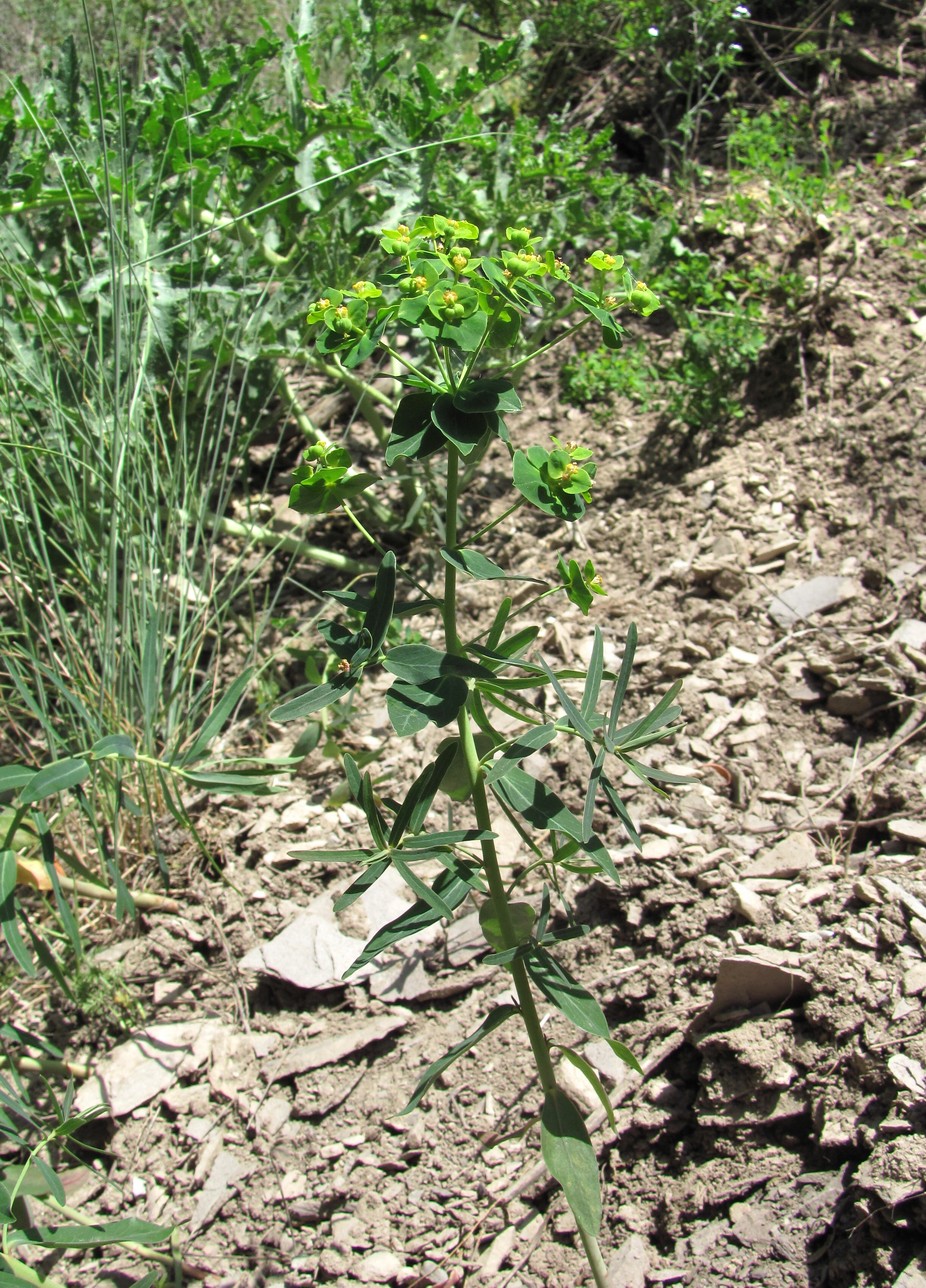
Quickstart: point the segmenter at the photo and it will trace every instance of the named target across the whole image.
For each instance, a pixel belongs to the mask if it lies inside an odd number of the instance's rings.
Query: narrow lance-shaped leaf
[[[359,803],[365,815],[375,845],[380,849],[387,849],[387,837],[384,819],[376,803],[370,774],[365,772],[362,777]]]
[[[604,671],[604,653],[602,631],[596,626],[594,631],[592,649],[588,665],[588,671],[585,688],[582,699],[581,712],[584,719],[589,720],[596,710],[599,695]]]
[[[594,740],[594,731],[579,709],[566,692],[553,671],[542,658],[540,664],[547,676],[559,699],[565,714],[575,732],[588,742]]]
[[[637,628],[632,622],[628,629],[621,667],[615,687],[608,720],[607,735],[609,739],[613,740],[631,674],[637,643]]]
[[[439,752],[435,760],[428,765],[418,776],[410,788],[396,815],[389,838],[390,845],[397,845],[406,832],[417,833],[423,825],[445,773],[455,756],[455,747],[451,745]]]
[[[534,983],[543,994],[564,1016],[581,1029],[599,1038],[607,1039],[610,1035],[606,1018],[598,1002],[576,979],[541,946],[535,944],[526,959],[527,969]]]
[[[224,726],[244,692],[251,677],[249,669],[238,677],[212,710],[196,734],[190,747],[182,754],[179,763],[185,766],[193,764],[205,755],[211,742],[219,733]]]
[[[373,960],[383,949],[424,930],[441,919],[442,914],[423,900],[418,900],[413,906],[378,931],[347,970],[341,978],[347,979],[368,962]],[[459,862],[455,871],[445,871],[439,874],[431,888],[448,908],[455,909],[463,902],[472,889],[479,889],[481,885],[478,865]]]
[[[314,686],[307,692],[282,704],[271,711],[270,719],[280,722],[286,722],[315,712],[333,704],[345,696],[358,682],[358,676],[339,675],[333,681]]]
[[[395,870],[414,894],[418,896],[418,900],[430,906],[440,918],[451,919],[453,915],[453,910],[445,901],[436,890],[429,887],[425,881],[416,875],[411,867],[405,863],[398,852],[394,852],[392,856],[392,864]]]
[[[680,715],[679,709],[672,704],[683,686],[680,680],[675,682],[650,712],[617,731],[614,735],[609,748],[617,754],[644,746],[665,736],[668,731],[667,727]],[[664,729],[665,733],[658,733]]]
[[[614,810],[623,825],[632,844],[638,849],[642,849],[642,840],[625,804],[607,777],[603,773],[600,777],[600,784],[602,792]]]
[[[491,784],[492,790],[502,804],[519,813],[533,825],[548,830],[562,833],[579,843],[598,868],[616,884],[620,884],[619,875],[606,848],[594,834],[587,836],[582,822],[571,813],[557,794],[516,765],[502,779]]]
[[[494,761],[486,774],[486,782],[490,784],[504,778],[522,759],[552,742],[557,733],[556,726],[551,722],[527,731],[506,747],[502,755]]]
[[[587,1235],[597,1237],[601,1221],[602,1209],[597,1157],[581,1114],[565,1092],[554,1086],[545,1095],[541,1121],[541,1144],[544,1160],[550,1173],[561,1185],[576,1222]]]
[[[83,757],[73,757],[59,760],[45,766],[35,774],[20,793],[20,804],[32,804],[49,796],[76,786],[84,781],[90,774],[90,766]]]
[[[171,1237],[172,1229],[135,1218],[130,1218],[88,1226],[32,1226],[12,1232],[10,1245],[29,1244],[52,1248],[85,1248],[129,1242],[152,1244],[163,1242]]]
[[[597,1073],[591,1064],[577,1052],[570,1048],[560,1047],[561,1052],[564,1059],[582,1073],[602,1105],[606,1113],[610,1127],[613,1131],[616,1127],[616,1123],[612,1105],[609,1097]]]
[[[593,830],[594,814],[599,784],[607,754],[605,748],[600,747],[594,759],[586,790],[586,795],[582,826],[586,835],[591,835]],[[586,743],[587,750],[592,751],[591,747]]]
[[[383,875],[390,865],[390,858],[387,856],[371,862],[346,890],[336,899],[333,905],[333,911],[337,914],[350,906],[374,884]]]
[[[500,604],[486,639],[486,648],[491,652],[497,649],[512,610],[513,602],[510,597],[506,597]]]
[[[373,601],[364,619],[364,627],[371,635],[371,656],[375,657],[379,652],[385,639],[394,613],[396,581],[396,555],[390,551],[385,554],[375,579]]]
[[[494,1008],[474,1032],[453,1047],[435,1062],[431,1064],[419,1082],[409,1102],[400,1113],[404,1115],[413,1111],[436,1080],[453,1062],[473,1048],[489,1034],[520,1011],[516,1005],[505,1004]]]

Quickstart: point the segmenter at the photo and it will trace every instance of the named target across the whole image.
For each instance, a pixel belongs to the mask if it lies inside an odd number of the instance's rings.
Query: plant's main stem
[[[509,967],[512,976],[520,1010],[535,1061],[542,1090],[545,1094],[557,1084],[548,1045],[542,1030],[539,1017],[524,963],[517,958]],[[492,819],[485,788],[483,772],[480,768],[469,713],[464,709],[460,713],[458,722],[462,747],[470,778],[473,803],[479,828],[484,831],[492,831]],[[506,948],[514,948],[518,942],[511,920],[505,886],[494,841],[490,839],[481,842],[483,869]]]
[[[447,486],[445,534],[446,546],[452,550],[457,546],[460,453],[452,444],[448,444]],[[446,650],[450,653],[461,655],[463,651],[457,629],[456,602],[456,568],[445,561],[444,580],[444,594],[442,612]]]
[[[531,1048],[544,1097],[556,1087],[556,1077],[548,1043],[544,1035],[525,964],[517,957],[509,966],[520,1012]],[[457,716],[460,741],[472,793],[473,806],[480,831],[492,833],[492,818],[469,711],[464,705]],[[481,842],[482,866],[505,949],[515,948],[519,943],[510,914],[507,893],[494,841],[490,838]],[[446,544],[451,549],[456,547],[458,535],[459,471],[460,454],[453,445],[449,445],[446,512]],[[456,600],[456,570],[448,563],[445,567],[443,617],[446,651],[456,654],[464,653],[457,631]],[[596,1237],[580,1227],[579,1231],[586,1257],[597,1288],[607,1288],[607,1272]]]

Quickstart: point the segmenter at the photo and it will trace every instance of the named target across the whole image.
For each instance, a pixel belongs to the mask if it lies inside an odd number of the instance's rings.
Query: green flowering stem
[[[509,375],[514,378],[523,368],[538,357],[547,352],[584,327],[592,320],[591,315],[587,315],[572,326],[568,328],[555,338],[530,353],[509,368]]]
[[[556,1087],[556,1078],[548,1044],[545,1038],[524,962],[516,958],[509,966],[521,1017],[532,1051],[541,1089],[545,1097]],[[468,711],[464,707],[458,718],[460,738],[472,790],[472,800],[478,828],[486,832],[492,832],[492,819]],[[514,948],[518,942],[510,914],[507,895],[494,842],[489,838],[481,843],[483,869],[505,948]],[[597,1288],[607,1288],[607,1272],[597,1238],[578,1225],[580,1237]]]
[[[425,381],[430,385],[432,392],[439,394],[444,392],[444,386],[430,378],[427,374],[414,364],[409,361],[383,338],[381,336],[378,342],[379,346],[402,366],[417,377]]]
[[[467,539],[465,545],[470,546],[477,540],[500,524],[508,517],[526,504],[526,498],[520,497],[517,501],[506,509],[494,519],[479,529]]]
[[[452,549],[456,546],[458,525],[458,507],[460,483],[459,472],[460,453],[455,446],[448,444],[448,457],[446,486],[447,492],[445,528],[445,544]],[[461,654],[463,650],[457,630],[456,608],[457,590],[456,567],[445,561],[444,572],[444,594],[442,610],[442,617],[447,652]]]
[[[347,502],[341,502],[341,508],[345,515],[365,539],[371,544],[381,557],[386,556],[386,549],[368,530],[348,504]],[[396,572],[427,600],[435,604],[439,602],[435,596],[423,586],[409,573],[403,567],[399,567]]]
[[[597,1238],[583,1229],[579,1224],[578,1229],[585,1253],[595,1281],[596,1288],[607,1288],[608,1281],[607,1270],[600,1249]]]
[[[524,962],[517,959],[509,965],[522,1018],[532,1050],[541,1087],[545,1095],[557,1084],[548,1045],[542,1029]],[[472,790],[472,800],[479,830],[492,832],[492,819],[468,711],[464,707],[458,718],[460,738]],[[489,838],[481,843],[483,870],[506,948],[514,948],[518,942],[511,919],[505,887],[494,842]]]

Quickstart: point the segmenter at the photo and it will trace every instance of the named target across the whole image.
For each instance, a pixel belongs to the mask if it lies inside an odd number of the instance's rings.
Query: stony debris
[[[769,614],[778,626],[787,629],[815,615],[842,604],[858,594],[858,587],[852,579],[843,577],[820,576],[799,583],[789,589],[776,592],[769,605]]]

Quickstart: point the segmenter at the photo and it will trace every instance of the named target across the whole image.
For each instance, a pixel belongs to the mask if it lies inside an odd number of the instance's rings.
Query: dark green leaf
[[[378,931],[344,974],[343,978],[348,978],[364,965],[373,960],[384,948],[420,932],[440,920],[442,915],[429,904],[419,899],[413,906]],[[455,909],[463,902],[472,889],[480,889],[481,881],[477,864],[458,862],[455,871],[445,871],[439,874],[431,888],[448,908]]]
[[[270,719],[282,722],[296,719],[322,709],[338,701],[354,688],[358,682],[358,676],[345,675],[336,677],[333,681],[314,686],[307,692],[282,704],[270,712]]]
[[[17,883],[17,859],[16,852],[11,849],[0,850],[0,907],[14,894]]]
[[[579,1028],[599,1038],[607,1039],[610,1035],[606,1019],[600,1006],[593,996],[559,963],[542,946],[534,945],[525,960],[528,972],[537,987],[549,1001],[568,1019]]]
[[[545,1096],[541,1119],[541,1144],[544,1161],[550,1173],[561,1186],[576,1222],[587,1235],[596,1238],[600,1228],[602,1209],[597,1156],[588,1134],[582,1114],[559,1087],[553,1087]]]
[[[131,1284],[128,1288],[158,1288],[164,1281],[162,1272],[157,1270],[153,1270]]]
[[[453,396],[449,394],[442,394],[433,403],[430,414],[433,422],[449,442],[453,444],[464,457],[469,456],[486,436],[490,428],[490,420],[486,413],[462,411],[456,407]]]
[[[364,627],[370,634],[370,655],[374,657],[378,655],[385,639],[394,614],[396,581],[396,561],[395,554],[389,550],[384,556],[376,576],[372,603],[364,618]]]
[[[653,787],[661,783],[676,785],[685,785],[697,780],[690,775],[682,775],[643,764],[627,754],[622,754],[620,758],[636,775]]]
[[[397,845],[408,830],[414,835],[421,830],[446,771],[456,754],[455,745],[449,745],[439,752],[435,760],[427,765],[413,783],[396,815],[389,838],[390,845]]]
[[[107,735],[93,743],[90,749],[92,759],[116,758],[134,761],[136,756],[136,749],[134,741],[128,735],[116,733]]]
[[[518,656],[535,641],[539,633],[538,627],[525,627],[507,639],[497,643],[492,649],[474,645],[470,646],[472,651],[484,660],[493,664],[497,667],[504,665],[513,665],[528,673],[540,676],[544,673],[539,666],[524,660]]]
[[[416,391],[405,395],[399,404],[385,449],[385,462],[390,466],[403,457],[422,459],[445,446],[445,440],[441,432],[431,419],[431,408],[436,397],[432,393]]]
[[[590,720],[596,709],[604,672],[604,653],[602,631],[596,626],[594,631],[592,649],[589,661],[587,678],[582,700],[581,711],[584,719]]]
[[[608,740],[613,740],[631,674],[637,643],[637,628],[632,622],[628,629],[621,666],[613,697],[608,720],[607,734]]]
[[[519,412],[522,408],[522,404],[516,390],[509,380],[502,378],[487,378],[469,381],[453,396],[454,406],[465,412]]]
[[[259,795],[270,794],[279,789],[273,780],[275,771],[271,770],[259,773],[244,771],[208,771],[182,770],[181,775],[184,781],[202,790],[211,792],[250,795]]]
[[[362,774],[355,760],[349,753],[345,753],[343,760],[343,765],[349,789],[354,800],[359,801],[362,789]]]
[[[630,1050],[622,1043],[612,1038],[607,1038],[606,1041],[608,1045],[614,1053],[616,1055],[633,1070],[642,1076],[644,1075],[644,1070]]]
[[[11,1245],[25,1243],[53,1248],[85,1248],[130,1242],[145,1244],[154,1244],[166,1241],[171,1237],[172,1229],[135,1218],[130,1218],[88,1226],[79,1225],[50,1227],[40,1226],[28,1227],[12,1232]]]
[[[455,718],[467,701],[469,690],[466,681],[458,676],[449,675],[422,685],[407,684],[397,680],[386,693],[386,704],[391,722],[400,736],[406,736],[421,731],[430,722],[442,728]]]
[[[359,803],[365,815],[374,843],[378,849],[383,850],[387,849],[387,838],[385,822],[376,802],[371,779],[369,773],[364,773],[361,780],[361,788],[359,798]]]
[[[486,639],[486,647],[490,653],[497,649],[512,610],[513,602],[510,597],[506,597],[500,604]]]
[[[505,777],[522,759],[552,742],[557,732],[555,724],[548,723],[528,730],[515,741],[507,746],[501,756],[494,761],[486,774],[486,783],[491,784]]]
[[[390,860],[387,856],[368,865],[361,874],[335,901],[333,905],[333,910],[336,914],[350,906],[374,884],[390,866]]]
[[[37,771],[25,766],[16,765],[0,766],[0,793],[15,791],[29,783]]]
[[[540,664],[558,697],[564,713],[570,723],[573,730],[587,742],[592,742],[594,738],[594,731],[590,724],[584,718],[579,709],[566,692],[555,673],[541,657]]]
[[[511,948],[528,943],[536,921],[536,913],[531,905],[523,901],[507,902],[506,907],[514,942],[507,942],[503,925],[494,900],[490,898],[483,902],[480,908],[479,917],[480,926],[488,944],[498,952],[504,952]]]
[[[617,1129],[612,1105],[610,1099],[593,1066],[574,1050],[564,1047],[560,1047],[563,1058],[581,1072],[598,1098],[606,1112],[609,1124],[613,1131]]]
[[[626,806],[616,790],[606,776],[602,774],[600,778],[601,790],[621,821],[631,841],[638,849],[642,849],[642,841]]]
[[[536,827],[565,834],[578,842],[599,869],[618,885],[619,877],[608,851],[595,835],[586,833],[582,822],[569,811],[558,795],[518,766],[513,766],[503,778],[492,783],[492,790],[502,803],[521,815]]]
[[[423,644],[397,645],[387,653],[384,662],[385,667],[400,680],[414,684],[421,684],[447,676],[483,679],[491,679],[493,674],[484,667],[468,658],[440,651]]]
[[[406,836],[403,841],[402,848],[406,854],[421,849],[429,849],[451,846],[467,843],[474,844],[485,840],[496,839],[496,833],[489,831],[483,831],[476,829],[461,829],[457,830],[433,833],[422,833],[416,836]]]
[[[374,859],[375,851],[364,849],[331,850],[327,849],[288,851],[289,856],[297,859],[312,860],[327,862],[362,862]]]
[[[486,1017],[474,1032],[450,1049],[446,1054],[430,1065],[418,1084],[410,1100],[400,1114],[406,1114],[415,1109],[435,1081],[453,1062],[473,1048],[484,1038],[514,1015],[519,1013],[519,1009],[516,1005],[506,1004],[497,1007]]]
[[[585,804],[583,813],[582,826],[584,832],[587,836],[592,833],[594,822],[594,814],[599,783],[603,771],[606,755],[606,748],[600,747],[593,762],[592,769],[587,783]],[[590,745],[586,744],[587,749],[591,753]]]
[[[36,965],[23,940],[19,927],[17,914],[19,909],[15,894],[10,894],[0,905],[0,928],[14,959],[27,976],[34,978],[38,973]]]
[[[443,546],[440,553],[445,562],[457,568],[476,580],[498,580],[502,579],[532,582],[539,582],[540,579],[508,573],[494,562],[478,552],[467,549],[457,549],[451,550]]]
[[[90,775],[90,767],[85,758],[73,757],[55,761],[39,770],[20,793],[20,803],[24,805],[33,803],[82,783]]]
[[[179,762],[183,766],[191,765],[204,756],[210,744],[223,728],[244,692],[251,677],[251,671],[247,670],[237,677],[229,689],[218,702],[195,735],[193,743],[183,754]]]
[[[435,890],[428,886],[426,882],[415,874],[413,870],[400,856],[399,852],[394,852],[392,856],[393,866],[402,879],[420,901],[432,908],[437,915],[448,920],[452,919],[453,911]]]

